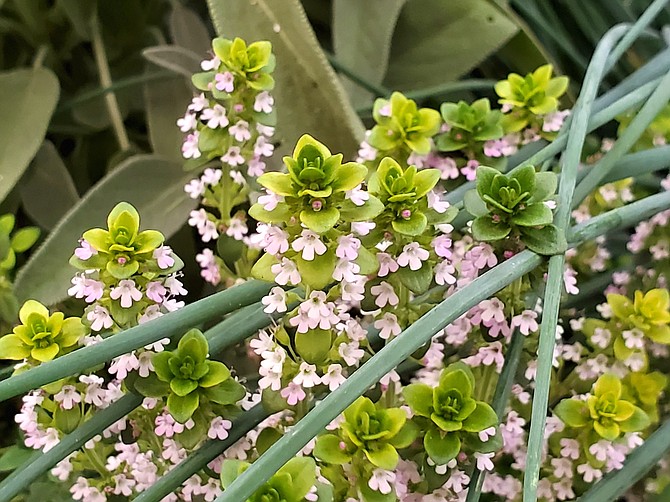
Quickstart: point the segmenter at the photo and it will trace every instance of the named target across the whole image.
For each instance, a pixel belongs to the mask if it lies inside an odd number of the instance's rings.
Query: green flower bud
[[[404,169],[392,158],[386,156],[380,163],[368,182],[369,191],[384,203],[387,210],[379,217],[387,225],[389,219],[395,231],[403,234],[413,236],[420,235],[426,228],[428,221],[426,216],[427,208],[426,194],[436,186],[441,173],[436,169],[424,169],[419,172],[414,165]]]
[[[614,294],[607,295],[607,301],[617,319],[624,322],[627,328],[636,328],[642,331],[654,342],[664,344],[670,344],[670,294],[667,289],[656,288],[644,293],[639,290],[635,292],[634,301],[622,295]]]
[[[343,464],[351,461],[354,455],[362,453],[369,462],[378,467],[390,470],[395,468],[399,460],[397,450],[409,446],[415,438],[417,433],[412,423],[407,421],[407,416],[401,408],[382,408],[373,404],[371,400],[361,395],[344,413],[345,420],[340,426],[339,435],[331,434],[326,434],[319,437],[313,454],[324,462],[334,464]]]
[[[254,204],[248,213],[257,220],[269,223],[284,223],[293,215],[298,215],[301,223],[314,232],[323,233],[334,227],[341,218],[350,221],[360,221],[374,217],[384,209],[377,199],[371,197],[361,206],[355,206],[345,198],[345,192],[353,189],[364,182],[368,170],[363,165],[353,162],[342,164],[342,154],[333,155],[326,146],[308,135],[303,135],[297,143],[292,156],[283,159],[289,173],[269,172],[258,177],[258,183],[272,192],[285,198],[285,202],[281,202],[271,211],[265,210],[261,204]]]
[[[217,37],[213,42],[213,49],[216,56],[232,71],[244,77],[252,88],[259,90],[271,90],[274,86],[274,80],[270,74],[273,70],[275,65],[275,59],[272,53],[272,44],[267,41],[258,41],[247,46],[245,41],[239,38],[232,40]]]
[[[430,138],[438,132],[440,125],[440,114],[435,110],[424,108],[419,109],[414,101],[407,98],[399,92],[394,92],[389,100],[380,98],[375,101],[373,115],[377,125],[374,126],[368,139],[368,143],[375,148],[382,151],[391,151],[397,149],[405,149],[421,154],[427,154],[431,148]]]
[[[474,150],[478,143],[501,138],[504,133],[502,122],[502,113],[498,110],[491,110],[489,100],[484,97],[471,104],[461,101],[457,103],[443,103],[441,107],[442,117],[451,130],[436,137],[436,143],[439,150],[448,152],[457,150],[468,149]]]
[[[105,269],[112,276],[117,279],[127,279],[138,272],[142,264],[152,259],[153,251],[164,243],[164,234],[154,230],[139,231],[140,223],[140,216],[136,209],[124,201],[115,206],[109,214],[107,220],[108,229],[95,228],[84,232],[83,237],[97,253],[85,261],[73,256],[69,262],[74,266],[83,270],[95,268]]]
[[[477,433],[496,425],[499,419],[490,405],[472,398],[475,385],[474,377],[469,367],[462,363],[455,363],[443,370],[437,388],[432,388],[425,384],[411,384],[403,389],[403,396],[415,415],[429,419],[424,442],[425,451],[437,464],[443,464],[456,457],[461,448],[461,433]]]
[[[648,416],[643,410],[622,398],[622,387],[621,380],[613,374],[604,374],[594,384],[591,395],[585,401],[575,398],[561,400],[554,410],[556,414],[567,426],[576,428],[591,427],[601,437],[611,441],[620,437],[622,433],[631,432],[640,432],[647,428],[651,423]]]
[[[556,174],[549,172],[536,173],[533,166],[527,165],[506,176],[492,167],[480,166],[477,171],[476,191],[472,190],[466,193],[464,200],[466,210],[476,217],[472,226],[473,236],[479,241],[494,241],[506,238],[513,230],[519,233],[527,247],[540,254],[552,254],[563,251],[567,246],[565,239],[553,224],[553,213],[544,202],[554,194],[557,184]]]
[[[41,362],[49,361],[60,355],[73,349],[81,337],[87,333],[79,317],[72,317],[65,319],[63,313],[57,312],[50,314],[45,306],[34,300],[27,300],[19,311],[20,325],[15,327],[12,334],[8,334],[0,338],[0,358],[18,360],[31,358],[36,361]]]
[[[184,423],[190,419],[205,398],[218,404],[233,404],[243,397],[245,393],[243,386],[231,378],[229,369],[221,362],[208,360],[207,356],[209,348],[206,337],[196,328],[186,333],[180,341],[175,351],[164,351],[154,355],[152,361],[155,371],[149,378],[139,379],[135,382],[135,388],[145,396],[160,397],[167,395],[167,408],[177,422]]]
[[[552,65],[544,65],[523,77],[515,73],[510,74],[507,80],[499,81],[495,86],[496,93],[500,96],[499,103],[511,107],[512,113],[505,116],[504,123],[506,130],[516,132],[526,127],[534,115],[544,115],[556,111],[558,107],[558,98],[564,94],[568,85],[568,77],[552,77],[553,69]]]

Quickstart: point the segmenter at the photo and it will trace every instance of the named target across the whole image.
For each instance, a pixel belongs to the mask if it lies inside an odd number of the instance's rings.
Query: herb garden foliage
[[[215,38],[211,55],[192,78],[196,93],[177,125],[186,136],[181,149],[187,168],[196,173],[182,196],[198,203],[188,221],[204,243],[196,258],[203,280],[225,290],[185,307],[182,262],[160,231],[143,228],[137,208],[122,201],[109,212],[106,228],[85,229],[70,261],[73,276],[68,294],[85,307],[72,317],[30,298],[18,310],[20,323],[0,339],[0,357],[18,362],[11,377],[0,383],[3,399],[25,393],[17,420],[27,449],[41,450],[0,483],[0,498],[8,501],[45,473],[64,484],[74,500],[420,501],[486,500],[599,500],[624,493],[645,498],[670,486],[670,465],[661,458],[670,448],[666,391],[670,337],[669,252],[670,178],[649,174],[664,168],[670,130],[667,119],[668,77],[633,76],[653,85],[615,88],[597,114],[591,98],[580,98],[572,112],[558,106],[569,83],[547,64],[525,75],[512,74],[495,85],[496,102],[485,98],[424,108],[398,91],[374,101],[374,123],[353,162],[307,133],[300,137],[280,170],[267,169],[275,147],[275,59],[270,42]],[[13,216],[0,217],[0,280],[7,282],[17,254],[29,249],[38,237],[35,228],[15,229]],[[612,31],[598,48],[582,93],[592,97],[612,54],[623,52],[645,25],[646,17],[628,32]],[[617,118],[621,140],[605,138],[576,170],[586,131]],[[605,291],[603,301],[585,309],[583,291]],[[14,298],[4,295],[0,314],[10,319]],[[615,261],[616,248],[627,248],[629,258]],[[241,343],[237,359],[224,349]],[[548,144],[528,160],[529,147]],[[577,226],[566,227],[570,213]]]

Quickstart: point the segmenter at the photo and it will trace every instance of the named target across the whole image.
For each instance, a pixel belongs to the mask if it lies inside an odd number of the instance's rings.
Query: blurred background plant
[[[67,313],[72,306],[67,297],[72,271],[65,265],[83,229],[100,226],[110,209],[122,199],[137,207],[146,228],[159,228],[169,240],[165,241],[184,260],[184,280],[190,302],[209,295],[215,287],[200,280],[196,257],[202,244],[187,220],[197,202],[183,193],[183,187],[193,176],[184,170],[181,149],[183,134],[175,125],[194,94],[189,77],[199,70],[215,32],[206,1],[133,0],[0,0],[0,216],[0,254],[0,327],[3,333],[17,320],[18,304],[29,297]],[[561,104],[570,108],[596,43],[612,25],[637,19],[650,2],[639,0],[596,1],[558,0],[463,0],[455,3],[436,0],[316,0],[263,2],[264,16],[250,15],[249,0],[228,0],[225,18],[212,20],[230,33],[250,40],[271,40],[279,63],[275,72],[278,121],[273,139],[276,154],[266,162],[274,170],[305,131],[349,158],[354,158],[365,129],[373,125],[373,98],[389,98],[398,89],[421,105],[438,109],[441,102],[488,98],[495,102],[494,82],[512,72],[524,74],[550,63],[557,74],[570,76],[570,87]],[[602,84],[601,92],[613,87],[668,44],[651,29],[631,47]],[[0,458],[0,471],[9,472],[26,458],[24,449],[13,445],[18,433],[13,422],[17,407],[3,407],[0,429],[9,452]],[[616,137],[617,123],[609,123],[597,132],[584,155],[601,155],[599,137]],[[650,26],[659,33],[670,18],[667,6]],[[642,148],[654,144],[654,134],[667,135],[667,126],[661,119]],[[591,216],[605,209],[594,195],[589,207]],[[582,295],[579,300],[599,304],[602,290],[595,289],[591,299]],[[42,484],[36,482],[28,499],[37,499]],[[622,117],[620,128],[625,128],[629,119]]]

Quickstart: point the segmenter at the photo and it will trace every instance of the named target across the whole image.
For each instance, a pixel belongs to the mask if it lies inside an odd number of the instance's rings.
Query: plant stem
[[[99,22],[97,15],[94,15],[91,25],[91,38],[94,56],[99,75],[100,82],[103,89],[109,89],[113,84],[107,58]],[[124,125],[117,98],[114,92],[106,92],[105,97],[105,102],[115,135],[121,151],[127,151],[130,147],[130,142]]]
[[[142,397],[134,394],[127,394],[104,410],[100,411],[89,420],[80,425],[76,430],[62,438],[57,445],[47,452],[36,452],[28,461],[24,463],[25,467],[17,469],[0,483],[0,500],[6,501],[10,500],[29,486],[36,479],[60,461],[78,449],[82,447],[84,443],[126,415],[142,403]]]
[[[504,414],[517,370],[525,339],[525,337],[517,330],[515,330],[512,337],[505,359],[503,368],[495,388],[495,392],[492,402],[492,406],[498,417],[499,422],[503,420]],[[486,475],[486,471],[481,471],[475,467],[470,477],[469,488],[466,502],[478,502],[481,494],[481,489]]]
[[[206,442],[150,487],[138,495],[133,501],[138,502],[157,502],[175,491],[180,485],[194,474],[205,467],[210,462],[261,422],[270,414],[264,410],[262,405],[258,404],[235,420],[227,438],[223,440],[210,440]]]
[[[551,372],[563,283],[565,255],[561,254],[550,257],[549,262],[537,356],[536,385],[533,396],[527,457],[523,488],[523,502],[535,502],[542,459],[542,453],[551,381]],[[617,26],[609,31],[599,43],[587,71],[582,89],[577,101],[568,133],[566,150],[562,158],[562,175],[560,180],[558,208],[555,218],[555,223],[561,233],[565,233],[569,225],[571,205],[575,188],[579,163],[588,128],[588,124],[597,92],[604,75],[608,57],[617,42],[626,33],[627,27]]]
[[[81,372],[98,364],[104,363],[116,357],[164,338],[182,334],[194,326],[221,317],[235,310],[260,300],[271,288],[272,284],[259,281],[250,281],[215,294],[174,312],[169,313],[156,319],[116,334],[95,345],[81,348],[47,363],[38,366],[0,382],[0,402],[70,375]]]

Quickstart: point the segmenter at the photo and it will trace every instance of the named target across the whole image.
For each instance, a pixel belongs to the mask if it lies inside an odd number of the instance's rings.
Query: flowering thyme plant
[[[200,206],[190,212],[189,225],[196,229],[201,278],[222,291],[186,306],[182,263],[160,230],[143,230],[138,209],[123,201],[110,210],[106,228],[85,229],[69,263],[76,268],[67,304],[50,308],[30,298],[18,309],[20,322],[0,338],[0,357],[18,362],[9,382],[31,382],[16,419],[27,447],[43,451],[52,477],[67,485],[74,500],[206,500],[375,502],[464,501],[486,494],[487,500],[571,500],[596,490],[652,441],[670,409],[665,395],[670,339],[670,301],[667,260],[654,266],[648,258],[668,259],[668,177],[642,183],[607,169],[607,142],[585,160],[584,201],[556,194],[559,183],[578,183],[577,162],[566,153],[559,180],[555,158],[563,139],[534,155],[533,163],[512,164],[525,145],[556,141],[569,111],[558,108],[569,83],[548,64],[524,76],[512,74],[494,87],[499,99],[441,104],[439,112],[396,92],[375,101],[371,126],[352,160],[306,133],[298,138],[290,156],[273,160],[275,59],[271,42],[217,38],[192,81],[197,92],[176,125],[186,135],[181,149],[187,168],[196,174],[184,190]],[[654,468],[655,482],[633,486],[633,497],[662,491],[670,484],[670,464],[661,461]],[[663,119],[648,119],[649,128],[638,147],[659,147],[668,138]],[[6,220],[0,219],[0,259],[28,248],[34,242],[14,243]],[[603,235],[623,223],[638,225],[624,242]],[[623,136],[640,125],[621,118]],[[587,182],[600,170],[606,171],[592,187]],[[103,424],[81,440],[90,424]],[[651,185],[662,193],[647,198]]]

